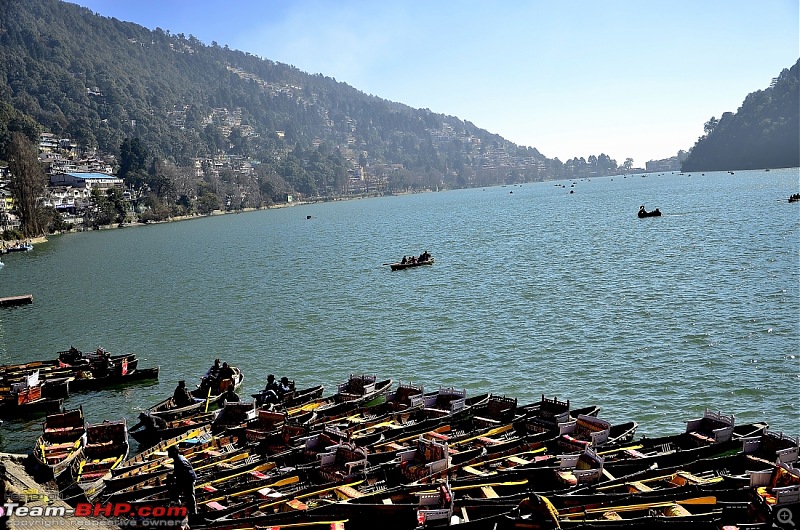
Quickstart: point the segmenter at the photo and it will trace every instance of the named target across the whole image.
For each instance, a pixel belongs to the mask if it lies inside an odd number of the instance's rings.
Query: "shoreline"
[[[222,210],[215,210],[209,214],[199,214],[171,217],[163,221],[139,222],[112,224],[99,226],[94,229],[74,228],[70,230],[56,232],[46,235],[31,238],[7,240],[0,240],[0,254],[5,254],[7,249],[19,244],[26,243],[34,245],[48,242],[48,237],[73,233],[88,232],[95,230],[108,230],[135,227],[146,227],[144,226],[191,220],[208,217],[244,213],[263,210],[276,209],[312,204],[311,200],[302,202],[277,204],[261,208],[246,208],[239,210],[226,211]]]

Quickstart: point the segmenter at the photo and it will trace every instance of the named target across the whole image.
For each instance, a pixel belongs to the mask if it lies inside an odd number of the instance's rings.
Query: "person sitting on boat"
[[[278,389],[278,396],[282,397],[292,392],[292,387],[287,377],[283,376],[280,381]]]
[[[206,389],[217,386],[219,379],[219,372],[222,368],[220,365],[219,359],[214,359],[214,364],[208,369],[200,382],[200,387]]]
[[[130,428],[130,431],[135,431],[140,428],[147,431],[155,431],[163,429],[166,429],[167,425],[166,421],[162,418],[158,416],[154,416],[145,412],[141,412],[139,415],[139,422]]]
[[[234,379],[234,370],[229,366],[227,362],[223,362],[219,372],[219,380],[220,390],[223,390],[229,385],[233,386],[234,384],[233,377]]]
[[[647,214],[646,210],[644,205],[641,205],[638,213],[641,215],[643,215]]]
[[[111,357],[109,352],[103,350],[101,355],[101,359],[100,364],[97,370],[96,377],[106,377],[110,376],[114,374],[114,363]],[[98,353],[102,351],[99,348]]]
[[[180,502],[181,497],[182,498],[188,514],[197,514],[197,508],[195,494],[195,487],[197,476],[191,464],[180,452],[177,445],[171,445],[167,450],[167,454],[173,459],[173,472],[171,476],[171,482],[174,487],[170,488],[171,495],[171,499],[176,502]]]
[[[220,408],[224,407],[226,403],[234,403],[240,401],[240,397],[235,391],[233,385],[229,385],[226,392],[221,395],[218,401],[218,405]]]
[[[401,264],[406,264],[407,262],[407,256],[404,255],[401,261]]]
[[[420,255],[419,260],[419,261],[423,262],[428,260],[430,259],[430,255],[427,250]]]
[[[259,398],[260,404],[271,404],[279,402],[280,385],[275,379],[274,373],[267,376],[267,383]]]
[[[180,380],[176,388],[173,395],[173,400],[177,408],[185,407],[194,403],[195,401],[194,399],[186,387],[186,384],[184,380]]]

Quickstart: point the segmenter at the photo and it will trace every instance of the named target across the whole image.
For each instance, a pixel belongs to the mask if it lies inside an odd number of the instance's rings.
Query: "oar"
[[[205,409],[205,413],[208,413],[208,409],[210,402],[211,387],[209,386],[208,394],[207,395]]]

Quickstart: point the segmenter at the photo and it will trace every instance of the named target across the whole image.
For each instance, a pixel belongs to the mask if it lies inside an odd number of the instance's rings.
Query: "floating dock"
[[[27,295],[22,295],[6,297],[0,297],[0,307],[5,307],[29,304],[33,303],[33,298],[32,294],[25,294]]]

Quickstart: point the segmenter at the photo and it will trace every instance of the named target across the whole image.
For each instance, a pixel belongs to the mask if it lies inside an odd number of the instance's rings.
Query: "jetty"
[[[0,297],[0,307],[8,307],[34,303],[33,302],[33,294],[26,294],[25,295],[21,295],[5,297]]]

